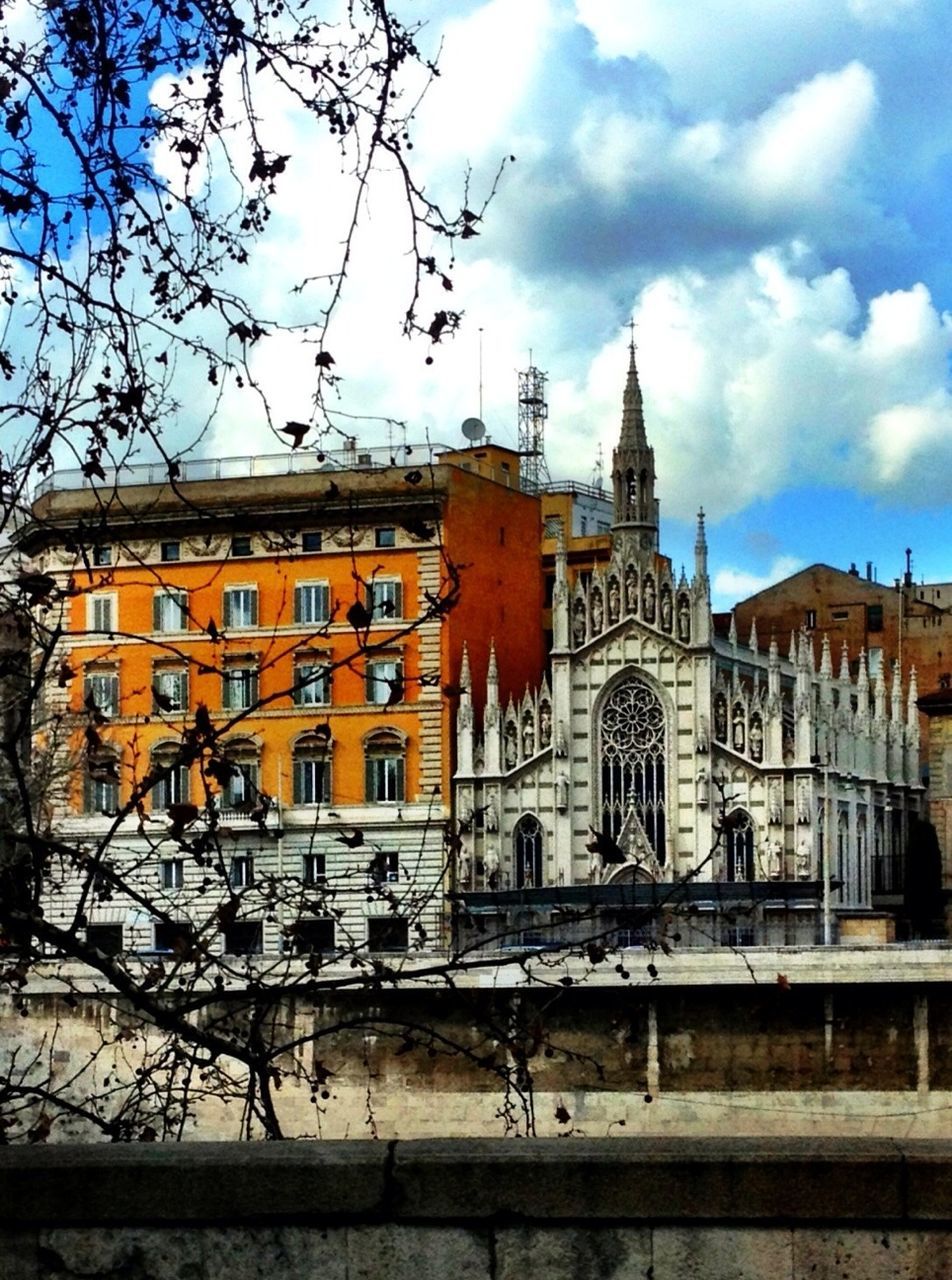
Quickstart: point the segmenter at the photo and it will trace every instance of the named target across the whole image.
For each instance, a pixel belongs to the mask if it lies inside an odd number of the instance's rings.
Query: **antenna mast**
[[[550,480],[544,452],[544,429],[548,411],[545,395],[547,375],[531,364],[529,369],[518,374],[519,450],[521,457],[521,487],[524,492],[538,493],[542,484]]]
[[[593,488],[601,492],[603,488],[604,462],[604,457],[601,441],[598,445],[596,459],[592,475],[591,484]]]

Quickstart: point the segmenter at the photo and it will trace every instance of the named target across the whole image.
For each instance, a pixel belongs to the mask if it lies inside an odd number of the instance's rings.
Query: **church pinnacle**
[[[655,482],[654,453],[647,440],[644,421],[643,403],[636,361],[634,339],[629,343],[629,362],[623,400],[622,421],[618,444],[613,453],[612,466],[614,505],[613,531],[627,534],[635,551],[657,551],[659,511],[654,492]]]
[[[633,338],[629,345],[629,363],[626,384],[623,397],[623,408],[622,423],[619,448],[648,449],[645,431],[642,396],[636,363],[635,346]]]

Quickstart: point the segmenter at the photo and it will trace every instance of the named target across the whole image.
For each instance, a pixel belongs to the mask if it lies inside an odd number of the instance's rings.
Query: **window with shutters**
[[[88,668],[85,675],[83,692],[85,709],[106,716],[113,717],[119,714],[119,675],[114,667],[108,668]]]
[[[226,710],[244,710],[253,706],[258,701],[258,679],[259,671],[257,662],[248,659],[227,663],[222,673],[222,707]]]
[[[158,632],[175,632],[188,630],[188,596],[186,591],[178,588],[165,587],[155,591],[153,599],[153,629]]]
[[[366,610],[374,622],[384,622],[391,619],[403,618],[402,581],[396,578],[376,578],[366,586]]]
[[[292,692],[293,702],[298,706],[307,706],[326,705],[330,700],[330,686],[329,673],[325,664],[308,660],[300,660],[295,663],[294,676],[295,683]]]
[[[150,793],[153,812],[166,812],[171,806],[186,803],[189,798],[189,768],[179,760],[176,748],[158,748],[153,754],[150,772],[154,782]]]
[[[160,883],[163,890],[174,891],[182,889],[184,884],[184,859],[178,858],[161,860],[159,865],[160,877]]]
[[[119,808],[119,771],[118,756],[111,751],[102,750],[89,758],[84,783],[84,811],[91,815],[103,814],[113,816]]]
[[[399,802],[405,800],[405,745],[397,734],[381,730],[365,742],[365,781],[366,801],[376,803]]]
[[[254,742],[249,740],[242,740],[228,745],[225,753],[227,762],[234,769],[223,785],[220,801],[222,808],[246,812],[255,806],[259,799],[259,762],[258,749]]]
[[[109,634],[113,632],[117,625],[117,598],[115,593],[97,593],[87,597],[87,630]]]
[[[327,622],[329,618],[329,585],[325,582],[304,582],[296,585],[295,592],[294,620],[296,624],[312,626]]]
[[[249,855],[240,855],[231,859],[229,878],[231,887],[235,889],[250,888],[254,883],[254,864],[253,857]]]
[[[368,703],[381,705],[394,702],[403,701],[403,684],[402,663],[396,659],[383,659],[368,662],[366,666],[366,694]]]
[[[317,853],[309,853],[302,856],[302,881],[307,886],[314,886],[326,883],[326,855]]]
[[[233,629],[250,628],[258,625],[258,594],[256,585],[243,586],[226,588],[223,593],[223,624],[225,628]]]
[[[293,803],[297,805],[314,805],[331,802],[331,765],[325,745],[316,740],[304,739],[295,745],[293,761]]]
[[[161,666],[156,666],[153,671],[153,712],[168,714],[188,710],[188,672],[186,668]]]

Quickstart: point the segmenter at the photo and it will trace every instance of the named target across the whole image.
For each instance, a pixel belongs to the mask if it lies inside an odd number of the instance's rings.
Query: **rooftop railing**
[[[420,467],[438,462],[440,454],[451,451],[451,447],[443,443],[427,442],[390,448],[386,446],[346,448],[342,450],[298,451],[276,454],[215,458],[198,458],[174,462],[172,467],[176,484],[346,470],[369,470],[393,467]],[[160,462],[130,464],[105,470],[105,477],[90,478],[80,468],[57,470],[42,479],[36,487],[35,498],[51,491],[94,489],[103,492],[122,487],[166,484],[170,482],[170,463]]]

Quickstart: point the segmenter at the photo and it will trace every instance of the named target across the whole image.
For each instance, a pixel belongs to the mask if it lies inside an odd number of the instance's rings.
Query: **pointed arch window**
[[[665,862],[666,831],[665,720],[662,704],[653,691],[639,679],[631,678],[617,685],[605,702],[600,721],[602,830],[616,841],[633,817],[643,830],[660,864]]]
[[[736,809],[728,817],[725,824],[725,838],[727,879],[732,882],[743,881],[750,881],[754,879],[754,825],[749,813],[742,809]]]
[[[517,888],[540,887],[543,881],[543,832],[541,824],[534,815],[528,814],[519,819],[514,831],[514,852],[516,883]]]
[[[838,817],[837,826],[837,877],[841,883],[839,894],[840,901],[847,901],[851,899],[853,886],[851,882],[852,878],[850,874],[850,843],[849,820],[847,812],[841,811]]]

